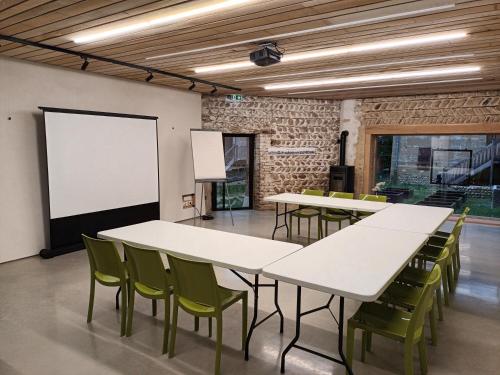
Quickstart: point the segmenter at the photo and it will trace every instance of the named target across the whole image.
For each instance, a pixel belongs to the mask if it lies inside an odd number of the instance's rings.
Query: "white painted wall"
[[[193,192],[193,171],[189,128],[201,128],[201,98],[199,94],[147,84],[65,69],[0,57],[0,263],[37,254],[40,250],[48,245],[48,207],[43,116],[37,106],[45,106],[158,116],[161,218],[170,221],[179,221],[193,216],[193,209],[183,210],[181,195]],[[93,189],[90,182],[87,189]]]

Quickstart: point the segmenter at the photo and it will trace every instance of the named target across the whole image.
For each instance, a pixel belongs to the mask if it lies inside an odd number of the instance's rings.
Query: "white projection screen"
[[[211,181],[226,180],[226,175],[224,155],[223,139],[222,132],[196,129],[191,129],[191,138],[193,158],[195,181],[203,182],[204,181]]]
[[[47,159],[49,202],[51,229],[51,247],[58,247],[81,241],[81,233],[94,235],[100,230],[158,218],[159,214],[159,184],[157,130],[156,117],[151,117],[70,110],[60,110],[49,108],[42,108],[44,112]]]

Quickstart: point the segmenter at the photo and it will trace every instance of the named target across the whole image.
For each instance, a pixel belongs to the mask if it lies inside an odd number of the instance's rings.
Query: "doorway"
[[[212,210],[227,210],[231,207],[233,209],[253,209],[253,183],[254,161],[254,144],[255,136],[250,134],[223,134],[223,139],[227,180],[227,190],[226,183],[213,183],[212,188]]]

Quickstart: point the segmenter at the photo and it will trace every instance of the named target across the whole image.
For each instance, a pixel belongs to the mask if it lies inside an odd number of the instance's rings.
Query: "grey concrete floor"
[[[93,323],[86,324],[89,282],[87,254],[81,251],[48,260],[34,257],[0,265],[0,375],[38,374],[213,374],[214,340],[207,337],[206,321],[202,321],[200,333],[193,332],[192,318],[181,312],[176,355],[172,360],[161,354],[163,305],[159,307],[158,317],[152,318],[150,302],[140,298],[136,299],[133,334],[130,338],[119,338],[119,315],[114,308],[114,288],[97,286]],[[429,374],[500,374],[500,228],[467,223],[464,228],[461,243],[462,270],[456,292],[451,301],[451,306],[445,309],[445,321],[439,323],[439,341],[436,347],[428,346]],[[280,302],[286,318],[285,332],[281,337],[277,318],[273,318],[256,329],[251,344],[251,358],[249,362],[244,361],[240,346],[241,305],[232,306],[224,315],[224,339],[222,370],[224,374],[279,374],[279,354],[294,335],[295,287],[283,284],[280,288]],[[366,363],[359,362],[359,342],[357,342],[354,370],[356,374],[403,374],[403,349],[400,344],[381,337],[374,337],[373,353],[368,353]],[[270,238],[275,217],[272,212],[238,211],[235,215],[236,225],[232,228],[228,213],[217,213],[215,221],[203,222],[205,227]],[[325,352],[335,352],[337,339],[336,326],[328,312],[324,311],[305,318],[302,328],[301,343]],[[292,350],[287,358],[287,374],[345,374],[341,366],[297,350]],[[304,289],[303,296],[303,308],[314,307],[326,302],[328,295]],[[244,289],[243,283],[227,270],[217,269],[219,283],[228,287]],[[262,289],[260,307],[262,315],[273,310],[272,290]],[[346,316],[352,315],[358,306],[357,302],[347,300],[346,305]],[[415,374],[420,373],[415,352]]]

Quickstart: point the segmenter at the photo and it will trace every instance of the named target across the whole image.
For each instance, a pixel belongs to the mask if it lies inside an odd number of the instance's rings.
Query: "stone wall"
[[[202,100],[202,124],[203,128],[220,130],[227,133],[238,133],[255,134],[254,208],[260,209],[273,207],[262,200],[266,196],[283,192],[299,192],[304,188],[313,188],[326,189],[328,185],[329,166],[338,163],[338,149],[340,101],[286,98],[258,97],[245,96],[241,102],[227,101],[225,96],[204,96]],[[268,152],[269,147],[316,147],[316,152],[311,155],[275,155]]]

